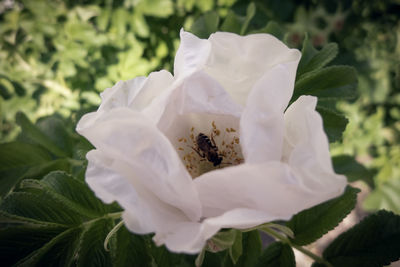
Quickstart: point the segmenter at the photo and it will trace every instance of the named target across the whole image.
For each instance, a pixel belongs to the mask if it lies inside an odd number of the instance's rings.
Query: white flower
[[[346,184],[345,177],[334,173],[331,162],[327,138],[323,130],[321,117],[315,110],[317,99],[311,96],[302,96],[287,109],[288,104],[293,92],[296,70],[301,55],[298,50],[287,48],[282,42],[268,34],[256,34],[243,37],[231,33],[217,32],[207,40],[202,40],[187,32],[181,31],[181,44],[176,56],[173,76],[167,71],[153,72],[149,76],[118,83],[102,93],[102,103],[97,111],[83,116],[77,127],[77,131],[88,139],[96,148],[87,154],[89,162],[85,180],[99,198],[108,203],[116,200],[124,210],[123,219],[128,229],[136,233],[155,233],[154,239],[157,244],[164,244],[173,252],[198,253],[208,240],[222,228],[233,228],[244,229],[278,219],[289,220],[293,214],[341,194]],[[195,144],[199,133],[206,135],[200,141],[210,140],[208,146]],[[208,157],[214,152],[223,162]],[[215,141],[216,150],[211,140]]]

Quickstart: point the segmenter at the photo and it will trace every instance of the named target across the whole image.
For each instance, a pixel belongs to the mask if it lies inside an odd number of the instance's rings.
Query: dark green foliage
[[[214,33],[218,30],[219,18],[218,14],[215,12],[213,12],[212,11],[205,14],[201,17],[195,21],[191,28],[191,32],[200,38],[208,38],[210,34]]]
[[[296,265],[294,253],[291,247],[287,244],[280,242],[276,242],[271,244],[264,250],[262,254],[258,260],[256,267],[295,267]]]
[[[156,257],[156,255],[151,256],[147,250],[150,245],[151,240],[149,240],[145,237],[138,235],[131,234],[123,225],[116,234],[116,240],[112,240],[111,246],[115,246],[116,247],[109,252],[115,254],[113,257],[113,266],[119,267],[130,266],[140,267],[141,266],[151,266],[152,257]],[[165,250],[164,252],[166,255],[167,253]],[[157,259],[159,262],[160,260],[158,257]]]
[[[247,8],[245,16],[240,16],[233,11],[229,10],[227,15],[220,26],[220,18],[217,12],[211,11],[198,18],[191,27],[190,31],[194,34],[200,38],[206,39],[213,33],[219,30],[221,31],[230,32],[242,35],[246,33],[250,23],[255,14],[256,10],[254,3],[250,3]]]
[[[334,167],[336,173],[346,175],[349,182],[353,182],[357,180],[361,180],[368,184],[372,189],[374,186],[374,182],[373,177],[374,173],[356,161],[355,158],[349,155],[341,155],[339,156],[334,156],[332,159]]]
[[[23,134],[23,138],[30,142],[40,145],[50,151],[54,155],[58,157],[65,157],[69,154],[61,148],[64,147],[63,143],[65,136],[65,129],[62,124],[62,122],[60,122],[55,119],[49,119],[50,120],[47,124],[42,121],[45,127],[44,131],[30,122],[26,115],[22,113],[18,113],[16,117],[16,121],[22,129]],[[54,127],[49,127],[52,123]],[[56,138],[59,140],[51,140]],[[55,141],[60,141],[56,144]]]
[[[293,216],[291,220],[287,222],[287,226],[293,230],[295,238],[290,241],[294,244],[299,245],[306,245],[315,241],[338,225],[350,212],[356,205],[358,189],[348,186],[343,195],[303,211]]]
[[[95,197],[93,192],[82,182],[62,172],[52,172],[41,180],[24,180],[18,190],[8,195],[2,202],[0,206],[0,258],[3,264],[17,264],[23,266],[47,266],[55,264],[60,264],[64,266],[110,266],[113,260],[111,256],[115,254],[105,251],[103,244],[106,236],[114,226],[114,220],[120,218],[119,210],[112,206],[107,206]],[[130,234],[121,230],[114,239],[113,249],[130,246]],[[137,238],[136,244],[141,248],[136,248],[132,252],[145,248],[143,239]]]
[[[363,266],[368,267],[377,267],[387,265],[394,261],[397,261],[400,257],[400,216],[394,214],[383,210],[369,216],[349,230],[338,237],[327,247],[323,253],[323,257],[334,266],[353,267]],[[324,266],[315,264],[312,266]]]
[[[340,141],[342,137],[342,133],[343,133],[348,123],[348,119],[343,115],[341,114],[321,106],[317,106],[317,110],[319,113],[323,118],[323,123],[324,129],[328,137],[329,141],[329,142],[333,142]]]
[[[303,43],[302,52],[302,57],[299,63],[296,80],[300,79],[304,74],[308,72],[315,71],[322,68],[333,60],[337,56],[338,52],[338,48],[337,44],[333,43],[328,44],[323,47],[320,51],[316,50],[310,41],[307,35],[306,36]]]
[[[0,197],[6,194],[23,179],[39,179],[43,177],[51,171],[59,170],[78,175],[82,175],[85,169],[86,161],[84,157],[87,151],[91,149],[91,145],[83,138],[72,132],[69,126],[70,122],[57,115],[41,118],[35,125],[22,113],[18,113],[17,118],[17,123],[21,126],[22,132],[19,136],[18,141],[0,144]]]
[[[347,66],[325,66],[335,58],[338,52],[337,44],[333,43],[327,44],[320,51],[314,48],[306,34],[303,44],[302,51],[302,56],[297,71],[295,87],[291,102],[293,102],[302,95],[313,95],[318,97],[318,105],[317,110],[323,118],[324,128],[330,142],[340,141],[343,133],[349,120],[337,110],[335,105],[337,100],[346,99],[352,99],[356,96],[357,76],[354,68]]]
[[[16,191],[8,195],[2,202],[0,206],[0,260],[7,266],[13,264],[20,266],[49,266],[53,265],[76,266],[150,266],[153,259],[160,266],[171,266],[166,259],[172,258],[176,263],[181,259],[169,253],[163,248],[156,248],[153,243],[150,247],[149,236],[137,236],[127,231],[125,227],[121,227],[110,240],[108,244],[110,251],[105,251],[104,244],[107,235],[115,225],[121,214],[120,209],[112,205],[104,205],[83,182],[62,172],[52,172],[41,180],[24,180]]]
[[[296,82],[294,95],[292,99],[297,99],[301,95],[313,95],[322,100],[327,99],[352,99],[356,97],[357,76],[354,68],[347,66],[332,66],[313,71],[305,74]]]
[[[260,234],[257,230],[256,230],[245,233],[243,233],[242,247],[242,255],[240,256],[238,261],[234,266],[246,267],[247,266],[254,266],[256,263],[259,256],[261,255],[262,245]]]

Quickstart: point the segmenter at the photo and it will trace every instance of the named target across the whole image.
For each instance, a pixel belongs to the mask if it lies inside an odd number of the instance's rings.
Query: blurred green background
[[[179,32],[181,28],[190,29],[196,20],[212,11],[224,18],[237,14],[238,18],[245,19],[249,1],[233,0],[104,0],[78,0],[74,1],[40,0],[12,1],[0,0],[0,143],[7,142],[15,139],[20,130],[15,119],[16,113],[22,110],[32,121],[55,113],[73,122],[81,114],[96,108],[100,102],[99,93],[121,80],[126,80],[161,69],[172,71],[173,59],[179,44]],[[289,46],[300,48],[307,33],[314,46],[320,48],[331,41],[339,44],[339,54],[333,63],[352,65],[358,70],[358,100],[337,103],[337,108],[344,112],[350,121],[341,141],[331,145],[333,155],[351,154],[373,174],[374,185],[363,204],[365,210],[388,209],[400,215],[400,0],[374,1],[314,1],[269,0],[255,2],[256,12],[247,29],[258,29],[269,22],[269,33],[273,28]]]

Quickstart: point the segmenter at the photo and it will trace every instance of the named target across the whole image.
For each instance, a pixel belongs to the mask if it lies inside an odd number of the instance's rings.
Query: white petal
[[[117,201],[124,210],[123,218],[125,224],[129,230],[136,233],[167,232],[178,223],[188,220],[183,212],[163,202],[152,192],[140,183],[140,179],[130,166],[122,161],[113,160],[112,158],[108,158],[106,154],[98,150],[92,150],[87,155],[89,163],[86,175],[86,181],[91,188],[101,200],[107,203]]]
[[[153,239],[156,244],[159,245],[165,244],[168,249],[173,252],[178,253],[189,253],[194,254],[200,252],[204,246],[207,239],[202,237],[202,233],[203,227],[201,223],[191,222],[180,222],[182,223],[177,223],[173,229],[166,233],[157,233]]]
[[[210,51],[211,45],[208,40],[203,40],[188,32],[181,30],[180,34],[181,42],[175,58],[174,65],[174,73],[175,77],[179,78],[183,78],[188,75],[198,70],[202,69],[208,57]]]
[[[234,117],[238,119],[240,117],[242,108],[234,102],[228,93],[211,77],[202,71],[198,71],[189,76],[170,94],[167,105],[163,112],[158,124],[159,129],[169,136],[182,136],[189,133],[188,129],[195,125],[206,124],[207,128],[205,132],[208,133],[211,129],[211,125],[212,119],[207,121],[207,115],[212,115],[216,117],[223,115]],[[179,134],[179,131],[187,131]],[[149,117],[149,112],[145,114]]]
[[[140,111],[149,105],[155,97],[156,97],[168,88],[172,84],[174,80],[172,76],[169,72],[163,70],[158,72],[153,72],[147,77],[138,77],[134,79],[126,81],[120,81],[114,86],[105,90],[101,95],[102,102],[98,110],[103,112],[120,107],[130,107],[135,110]]]
[[[299,183],[300,178],[292,171],[288,165],[280,162],[268,162],[261,164],[243,164],[209,172],[195,179],[195,184],[198,191],[203,207],[203,216],[208,217],[219,216],[225,212],[239,208],[252,209],[268,214],[270,219],[288,219],[294,214],[330,198],[334,196],[328,194],[317,192],[311,192]]]
[[[140,219],[133,222],[127,223],[132,226],[134,232],[139,233],[149,233],[155,231],[155,227],[149,214],[146,210],[147,207],[143,206],[146,202],[141,201],[135,189],[128,179],[112,169],[113,160],[106,157],[104,154],[97,150],[92,150],[87,155],[88,161],[88,165],[86,173],[86,181],[92,190],[95,192],[96,196],[106,203],[110,203],[116,201],[123,207],[133,211],[136,213],[141,214]]]
[[[173,84],[174,80],[173,76],[168,71],[162,70],[162,71],[150,73],[146,81],[129,106],[134,110],[141,111],[145,108],[149,106],[152,101],[161,94],[168,91],[169,87]]]
[[[84,136],[99,150],[107,154],[108,157],[114,159],[117,164],[124,164],[130,167],[135,176],[146,189],[151,191],[163,201],[182,210],[191,219],[196,220],[200,218],[201,214],[200,204],[191,178],[184,167],[175,150],[165,136],[141,114],[126,108],[114,109],[101,116],[88,128],[82,128],[78,127],[79,133]]]
[[[301,54],[297,49],[290,49],[282,42],[273,36],[268,34],[256,34],[245,36],[240,36],[232,33],[220,32],[211,35],[209,39],[211,43],[211,51],[206,66],[206,72],[216,79],[231,95],[237,104],[245,105],[248,94],[252,89],[254,84],[271,69],[280,64],[287,68],[290,80],[294,80],[298,62],[300,60]],[[286,96],[288,92],[280,92]]]
[[[289,164],[293,169],[297,173],[302,177],[304,185],[313,190],[323,190],[327,195],[331,194],[338,195],[342,193],[346,184],[346,178],[342,175],[335,174],[332,165],[329,150],[329,143],[326,135],[323,129],[323,123],[320,115],[315,110],[317,102],[317,98],[312,96],[301,96],[298,100],[293,103],[288,109],[285,114],[285,147],[283,158],[288,160]]]
[[[285,65],[278,65],[270,70],[256,82],[253,89],[250,93],[240,122],[241,126],[241,140],[243,152],[246,162],[251,163],[259,163],[271,160],[280,160],[283,142],[284,126],[283,113],[291,97],[294,85],[295,71],[295,63],[291,62]]]
[[[157,244],[165,244],[169,250],[179,253],[199,253],[205,245],[207,240],[217,233],[220,229],[225,228],[247,229],[264,223],[273,219],[267,214],[256,210],[246,209],[236,209],[227,212],[219,216],[206,219],[201,223],[187,222],[177,224],[176,228],[166,235],[162,236],[156,235],[154,238]]]
[[[114,86],[105,90],[101,94],[102,102],[99,108],[102,111],[106,111],[110,110],[114,108],[123,107],[127,107],[132,101],[139,91],[140,91],[147,79],[145,76],[140,76],[133,79],[126,81],[121,81],[117,82]]]
[[[269,70],[277,65],[282,64],[286,66],[293,74],[294,79],[298,62],[300,61],[301,54],[297,49],[290,49],[282,42],[273,36],[268,34],[256,34],[245,36],[224,32],[219,32],[212,34],[208,40],[199,39],[192,34],[181,30],[181,44],[176,55],[174,68],[176,78],[182,78],[196,71],[204,70],[220,83],[228,92],[231,95],[235,102],[243,106],[245,105],[248,93],[252,90],[253,84]]]

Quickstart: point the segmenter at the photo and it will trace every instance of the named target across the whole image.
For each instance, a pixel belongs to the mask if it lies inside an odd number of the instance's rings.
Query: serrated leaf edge
[[[353,209],[357,201],[357,195],[360,191],[358,188],[356,188],[350,187],[353,189],[358,189],[354,192],[356,193],[354,196],[353,194],[351,199],[353,204],[350,206],[353,206],[353,208],[346,211],[346,213],[343,213],[343,214],[340,219],[337,223],[329,227],[325,227],[321,228],[321,230],[319,234],[312,237],[307,236],[306,241],[300,242],[296,242],[296,239],[290,239],[291,242],[296,245],[302,246],[310,244],[315,241],[319,239],[330,231],[337,227],[351,212]]]

